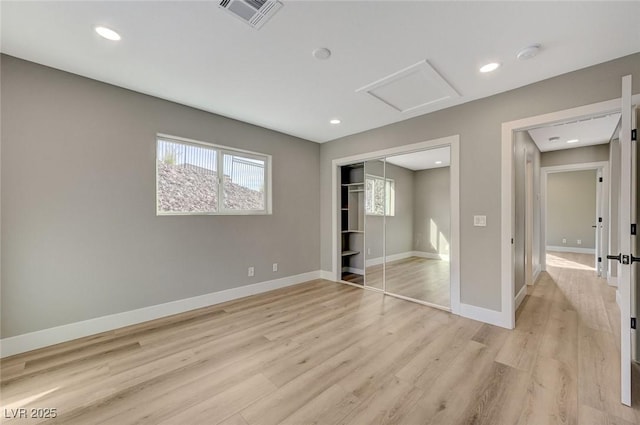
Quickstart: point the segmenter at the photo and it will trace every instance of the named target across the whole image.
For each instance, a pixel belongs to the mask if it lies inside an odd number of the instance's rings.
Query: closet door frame
[[[356,155],[332,160],[332,264],[331,279],[337,282],[341,282],[341,270],[340,231],[338,227],[340,210],[339,203],[339,172],[341,166],[364,161],[377,159],[436,148],[449,146],[451,151],[450,166],[451,221],[450,262],[450,295],[451,305],[450,309],[443,308],[455,314],[460,314],[460,225],[459,154],[459,134],[445,137]],[[365,286],[363,289],[383,292],[378,289]],[[432,304],[420,302],[422,304],[430,305]],[[407,300],[418,302],[412,299]],[[434,306],[442,309],[440,306]]]

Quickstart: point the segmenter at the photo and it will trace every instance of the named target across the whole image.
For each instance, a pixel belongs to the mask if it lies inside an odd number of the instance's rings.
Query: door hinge
[[[601,177],[599,177],[599,182],[602,183],[603,182],[603,178]]]
[[[514,238],[511,238],[511,244],[514,244]]]
[[[631,317],[631,329],[636,329],[636,319],[635,317]]]
[[[602,257],[598,257],[598,261],[599,263],[602,262]]]
[[[598,222],[602,223],[603,221],[602,217],[599,217]]]
[[[637,129],[632,129],[631,132],[631,139],[632,141],[636,141],[637,139]]]
[[[636,224],[634,223],[635,224],[631,224],[631,235],[636,235]]]

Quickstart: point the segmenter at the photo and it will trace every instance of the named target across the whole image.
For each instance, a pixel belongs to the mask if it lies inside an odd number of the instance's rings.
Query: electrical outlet
[[[578,245],[581,245],[582,244],[582,240],[580,239],[578,239],[577,242]]]
[[[249,277],[253,277],[255,273],[254,267],[252,266],[248,268],[248,275]]]
[[[563,244],[566,244],[567,243],[567,239],[565,238],[563,238],[562,241]]]
[[[273,272],[277,272],[278,270],[278,263],[273,263],[272,270]]]

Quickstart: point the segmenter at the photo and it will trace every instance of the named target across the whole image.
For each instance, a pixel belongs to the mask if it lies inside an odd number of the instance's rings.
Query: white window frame
[[[250,151],[181,137],[158,133],[155,140],[156,186],[155,190],[156,202],[156,216],[190,216],[213,215],[272,215],[272,156],[267,154]],[[202,146],[216,151],[216,158],[218,173],[218,211],[212,212],[189,212],[161,211],[159,207],[159,202],[158,191],[159,187],[158,168],[158,144],[160,140],[188,145]],[[224,154],[231,155],[238,155],[246,158],[264,161],[264,208],[260,210],[233,210],[224,208],[224,179],[219,176],[224,174]]]
[[[384,213],[380,214],[373,212],[366,211],[366,202],[365,205],[365,214],[369,216],[395,216],[395,183],[394,179],[379,176],[375,175],[367,174],[365,176],[365,197],[366,195],[367,187],[366,183],[367,179],[384,181],[384,191],[385,195],[384,206]]]

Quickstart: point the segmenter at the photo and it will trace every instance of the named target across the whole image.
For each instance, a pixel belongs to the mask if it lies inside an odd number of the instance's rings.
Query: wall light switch
[[[485,227],[486,227],[486,216],[482,215],[475,215],[474,218],[474,226]]]

